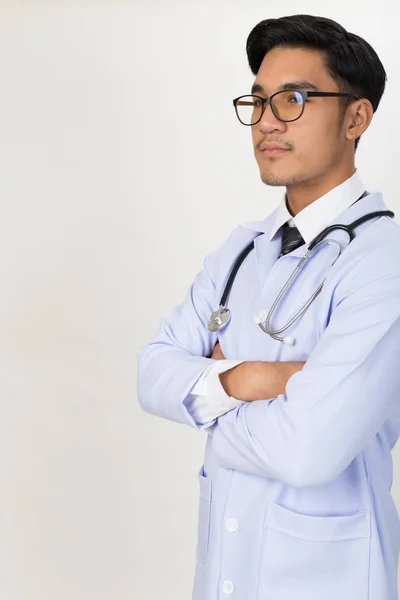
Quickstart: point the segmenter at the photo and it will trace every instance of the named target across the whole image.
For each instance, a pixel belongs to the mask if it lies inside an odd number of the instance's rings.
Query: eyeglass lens
[[[294,91],[283,91],[276,94],[272,99],[272,108],[276,117],[285,121],[289,121],[294,120],[300,116],[303,109],[304,100],[302,95],[298,92]],[[248,95],[241,98],[236,104],[236,109],[239,119],[242,123],[250,125],[255,123],[260,120],[263,108],[262,102],[256,96]]]

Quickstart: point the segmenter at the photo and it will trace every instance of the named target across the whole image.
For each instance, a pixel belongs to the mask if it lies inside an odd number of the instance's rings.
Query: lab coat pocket
[[[200,487],[199,514],[198,515],[198,539],[196,553],[196,560],[198,564],[205,566],[208,552],[209,533],[210,529],[211,505],[211,479],[205,475],[203,466],[201,467],[198,476]]]
[[[260,569],[258,600],[322,600],[335,600],[341,599],[364,600],[368,597],[369,556],[370,546],[370,512],[365,510],[343,516],[311,516],[295,512],[271,501],[268,504]]]

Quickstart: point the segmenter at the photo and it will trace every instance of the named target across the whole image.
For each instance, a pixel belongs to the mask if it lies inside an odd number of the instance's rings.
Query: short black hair
[[[377,54],[370,44],[356,34],[348,32],[345,28],[333,20],[323,17],[301,14],[276,18],[272,18],[261,21],[252,30],[247,38],[246,47],[248,61],[252,73],[256,75],[266,54],[274,47],[285,48],[289,47],[316,50],[321,51],[326,69],[330,75],[337,83],[340,91],[354,94],[360,98],[366,98],[371,102],[374,112],[376,112],[385,88],[387,78],[385,70]],[[343,122],[344,115],[349,103],[355,101],[350,98],[340,98],[340,109],[339,123]],[[361,136],[354,141],[356,150]]]

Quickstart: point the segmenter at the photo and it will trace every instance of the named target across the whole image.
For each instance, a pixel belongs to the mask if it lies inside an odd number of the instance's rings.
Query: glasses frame
[[[248,126],[252,126],[261,121],[266,107],[269,104],[274,115],[277,119],[283,122],[292,122],[298,120],[304,112],[306,100],[309,97],[351,97],[356,100],[361,99],[353,94],[340,92],[321,92],[302,90],[293,88],[288,90],[281,90],[271,95],[270,97],[264,98],[255,94],[246,94],[238,97],[233,100],[233,104],[235,108],[236,115],[241,124]],[[294,119],[286,120],[282,119],[275,113],[272,102],[273,99],[276,95],[289,92],[296,92],[302,95],[303,101],[302,109],[300,115]],[[242,98],[250,96],[259,99],[262,103],[262,107],[261,114],[258,120],[253,123],[244,123],[240,118],[238,113],[237,102]]]

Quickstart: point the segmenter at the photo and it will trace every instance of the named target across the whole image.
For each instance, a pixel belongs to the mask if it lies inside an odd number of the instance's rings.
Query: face
[[[270,106],[266,105],[261,121],[251,127],[255,155],[259,168],[262,181],[267,185],[280,186],[323,187],[325,181],[346,168],[346,164],[354,163],[354,141],[346,137],[346,129],[352,116],[349,107],[341,127],[339,127],[339,97],[312,97],[307,98],[302,116],[297,121],[283,122],[275,118]],[[306,81],[316,86],[297,88],[312,91],[335,92],[341,91],[326,70],[321,53],[316,51],[296,48],[275,48],[266,54],[256,77],[254,84],[261,86],[261,90],[253,92],[262,97],[268,97],[279,90],[281,86],[290,82]],[[269,154],[261,151],[260,146],[266,142],[278,143],[288,151],[277,154]]]

